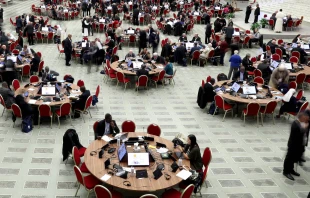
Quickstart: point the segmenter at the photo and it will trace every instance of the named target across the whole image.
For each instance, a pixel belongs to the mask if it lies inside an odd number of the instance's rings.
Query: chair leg
[[[7,112],[6,115],[7,113],[5,121],[7,121],[9,114],[8,110]]]
[[[245,125],[245,114],[243,112],[244,118],[244,127]]]
[[[59,116],[57,116],[59,125],[59,129],[60,127],[60,123]]]
[[[214,111],[213,116],[214,116],[216,111],[218,107],[216,107]]]
[[[97,103],[96,105],[96,109],[98,110]]]
[[[88,198],[90,194],[90,191],[88,189],[87,198]]]
[[[91,118],[92,118],[89,108],[88,110],[89,114]]]
[[[38,121],[39,129],[40,127],[40,117],[39,115]]]
[[[273,123],[275,125],[274,113],[272,113]]]
[[[257,127],[259,127],[259,113],[257,116]]]
[[[72,124],[72,119],[70,113],[69,115],[70,120],[71,126]]]
[[[4,107],[1,117],[2,117],[4,113],[5,109]]]
[[[83,113],[79,113],[82,115],[82,118],[84,122],[85,124],[85,122],[84,118]]]
[[[80,185],[79,183],[77,190],[75,194],[75,198],[77,195],[78,191],[80,187]]]
[[[262,125],[263,127],[263,113],[261,113],[261,117]]]
[[[52,116],[51,118],[51,130],[52,128]]]
[[[224,122],[226,115],[227,111],[226,110],[222,121],[223,122]]]

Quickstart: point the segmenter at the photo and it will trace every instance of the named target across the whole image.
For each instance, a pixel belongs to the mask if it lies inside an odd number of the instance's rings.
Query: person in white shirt
[[[7,35],[8,39],[15,42],[16,40],[15,36],[13,34],[9,33],[7,33]]]
[[[103,48],[101,43],[100,42],[98,38],[96,38],[95,41],[95,43],[98,48],[98,50],[101,50]]]
[[[28,56],[32,54],[31,51],[30,47],[26,45],[24,45],[22,51],[20,53],[21,55]]]

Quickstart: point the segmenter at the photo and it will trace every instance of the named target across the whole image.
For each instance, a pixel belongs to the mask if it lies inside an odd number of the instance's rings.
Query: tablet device
[[[148,178],[147,170],[136,170],[136,178],[139,178],[137,179],[142,178]]]

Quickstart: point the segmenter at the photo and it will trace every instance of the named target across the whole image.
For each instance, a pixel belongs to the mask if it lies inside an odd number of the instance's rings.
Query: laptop
[[[143,153],[128,153],[128,166],[149,166],[149,153],[147,152]]]
[[[57,82],[55,85],[55,86],[58,93],[62,92],[61,91],[61,88],[58,84]]]
[[[12,60],[12,62],[16,63],[17,59],[17,57],[15,56],[7,56],[7,60]]]
[[[41,95],[44,96],[55,96],[56,94],[56,90],[54,86],[48,86],[50,87],[45,86],[41,88]]]
[[[125,158],[124,157],[126,156],[127,152],[126,147],[124,143],[122,143],[122,144],[118,150],[118,154],[119,162],[122,162]]]
[[[120,137],[121,142],[122,141],[126,139],[127,139],[128,135],[128,133],[123,133]]]
[[[304,50],[309,50],[309,45],[308,44],[304,44],[303,47]]]
[[[248,95],[256,95],[256,87],[254,86],[244,86],[243,89],[243,94]]]
[[[285,67],[289,70],[293,69],[292,64],[294,63],[285,63]]]
[[[127,30],[127,34],[134,34],[136,32],[133,30]]]
[[[240,85],[238,83],[234,82],[231,88],[234,92],[238,92],[239,88],[240,90]]]

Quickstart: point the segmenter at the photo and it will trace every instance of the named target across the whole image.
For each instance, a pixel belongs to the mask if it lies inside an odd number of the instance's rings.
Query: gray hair
[[[238,54],[240,52],[238,50],[234,50],[234,54]]]

